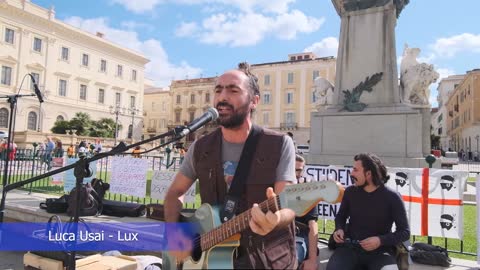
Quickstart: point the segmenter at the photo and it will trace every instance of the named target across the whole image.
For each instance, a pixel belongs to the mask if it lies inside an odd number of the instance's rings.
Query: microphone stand
[[[79,191],[83,183],[83,179],[90,176],[88,167],[89,163],[106,157],[115,155],[126,151],[137,146],[151,142],[169,136],[173,138],[157,147],[164,146],[181,139],[186,135],[188,128],[187,126],[177,126],[172,130],[145,140],[127,146],[124,142],[121,142],[110,151],[97,154],[89,158],[82,157],[75,163],[28,179],[4,186],[2,200],[0,206],[0,212],[3,213],[5,206],[5,198],[8,191],[15,189],[36,181],[67,170],[74,169],[74,175],[76,179],[76,190]],[[76,235],[78,232],[78,225],[80,209],[80,192],[76,192],[76,201],[75,210],[73,218],[73,230]],[[67,270],[74,270],[76,265],[75,258],[77,252],[73,250],[68,254]],[[74,249],[76,242],[74,242],[72,250]],[[2,225],[3,219],[0,222],[0,226]]]
[[[7,146],[5,152],[6,153],[5,157],[3,177],[2,184],[2,198],[0,204],[0,223],[4,222],[3,221],[5,204],[5,199],[7,191],[6,188],[8,184],[9,172],[8,170],[10,154],[13,149],[11,151],[11,146],[13,146],[14,140],[13,141],[15,127],[15,123],[16,107],[18,98],[25,97],[36,96],[36,94],[25,94],[21,95],[17,93],[18,94],[12,95],[0,96],[0,98],[5,98],[10,105],[10,113],[8,125],[8,129]],[[22,86],[26,77],[32,75],[28,73],[23,77],[18,92],[22,89]],[[0,241],[1,239],[1,230],[0,232]]]

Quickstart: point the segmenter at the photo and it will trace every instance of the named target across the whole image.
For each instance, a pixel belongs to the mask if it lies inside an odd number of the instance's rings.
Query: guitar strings
[[[220,227],[229,226],[232,224],[230,223],[236,224],[235,220],[246,217],[244,216],[247,215],[247,220],[249,223],[251,216],[250,209],[242,213],[232,219],[228,220],[219,227],[211,231],[205,233],[194,238],[193,245],[194,249],[200,247],[202,251],[210,248],[214,246],[213,242],[218,242],[216,235],[212,232],[220,230]],[[277,210],[281,209],[279,195],[269,199],[259,204],[260,209],[265,212],[271,210],[277,211]],[[226,236],[222,241],[234,235],[228,235],[233,231],[229,230],[224,232]],[[201,238],[209,238],[209,240],[206,240],[205,247],[202,247]],[[246,228],[248,226],[243,223]],[[272,208],[269,208],[271,204]],[[239,221],[239,227],[241,225]]]

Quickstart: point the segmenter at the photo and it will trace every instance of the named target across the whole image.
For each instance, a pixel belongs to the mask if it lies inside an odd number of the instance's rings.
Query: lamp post
[[[118,127],[118,118],[124,108],[120,107],[119,103],[118,105],[117,103],[116,106],[110,106],[110,113],[115,115],[115,126],[114,141],[114,145],[115,147],[117,143]]]
[[[73,146],[73,139],[77,131],[76,129],[67,129],[66,132],[67,130],[67,134],[71,135],[71,143]]]
[[[133,133],[134,123],[134,119],[135,115],[139,113],[140,111],[141,110],[134,108],[136,107],[132,107],[128,109],[130,112],[132,117],[131,128],[129,136],[132,140],[133,142],[133,137],[134,131]]]

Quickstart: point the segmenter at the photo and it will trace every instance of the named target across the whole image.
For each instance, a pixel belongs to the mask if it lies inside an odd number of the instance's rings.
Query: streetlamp
[[[71,143],[73,146],[73,138],[75,135],[77,131],[76,129],[68,129],[66,130],[67,134],[71,135]]]
[[[128,109],[130,112],[132,116],[131,129],[130,131],[129,129],[129,138],[131,138],[133,142],[133,138],[134,119],[135,115],[139,113],[140,111],[141,110],[134,108],[136,107],[132,107]]]
[[[118,118],[121,113],[122,113],[122,109],[124,112],[125,108],[120,107],[119,103],[118,105],[117,103],[116,106],[110,106],[110,112],[113,116],[113,113],[116,117],[115,118],[115,126],[114,141],[114,145],[115,147],[117,143],[118,129]]]

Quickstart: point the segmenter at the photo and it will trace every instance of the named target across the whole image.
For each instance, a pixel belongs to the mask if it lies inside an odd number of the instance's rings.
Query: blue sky
[[[287,60],[287,54],[313,50],[319,56],[336,56],[340,26],[340,20],[330,0],[95,0],[72,1],[58,0],[31,0],[36,4],[46,8],[54,5],[57,19],[93,33],[97,31],[104,33],[106,39],[138,51],[151,60],[146,69],[146,76],[154,81],[157,86],[168,86],[171,79],[179,79],[215,76],[243,61],[259,63]],[[480,33],[478,15],[480,8],[480,0],[410,0],[410,4],[404,9],[397,23],[396,33],[397,55],[399,60],[403,50],[404,44],[421,49],[419,62],[433,63],[441,78],[453,74],[463,74],[469,70],[480,67]],[[432,85],[431,102],[436,105],[436,85]]]

